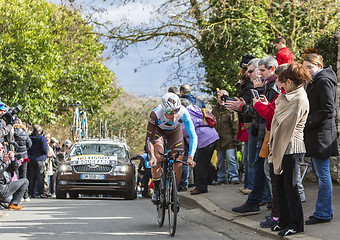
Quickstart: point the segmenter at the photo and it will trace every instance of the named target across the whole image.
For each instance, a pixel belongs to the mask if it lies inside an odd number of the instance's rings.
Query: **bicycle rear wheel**
[[[160,227],[162,227],[164,223],[165,216],[165,212],[166,204],[164,194],[165,189],[164,186],[163,176],[162,175],[160,182],[160,200],[157,206],[157,220]]]
[[[172,170],[168,179],[168,186],[169,202],[168,209],[169,227],[170,235],[173,236],[175,235],[177,224],[177,219],[178,203],[177,188],[176,181],[175,172]]]

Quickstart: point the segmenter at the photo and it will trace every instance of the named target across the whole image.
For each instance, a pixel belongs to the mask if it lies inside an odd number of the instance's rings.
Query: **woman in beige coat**
[[[279,76],[279,80],[287,94],[281,94],[276,101],[275,111],[272,122],[271,134],[269,144],[270,151],[269,160],[273,161],[274,172],[277,176],[277,186],[279,198],[280,212],[280,218],[279,223],[272,228],[273,231],[280,231],[277,235],[282,236],[289,235],[304,231],[303,211],[296,181],[299,168],[296,162],[304,158],[305,148],[303,137],[303,132],[309,110],[309,104],[306,92],[303,87],[307,81],[310,81],[311,77],[307,69],[297,62],[288,66]]]

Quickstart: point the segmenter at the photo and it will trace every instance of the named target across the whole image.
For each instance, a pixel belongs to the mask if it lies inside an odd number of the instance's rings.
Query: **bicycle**
[[[157,206],[157,220],[160,227],[162,227],[164,223],[165,217],[165,210],[168,209],[169,230],[171,237],[175,235],[177,223],[177,213],[179,209],[178,195],[175,172],[173,167],[174,163],[178,163],[187,164],[186,162],[181,161],[177,159],[180,154],[177,152],[174,157],[172,153],[173,152],[169,151],[165,154],[159,153],[163,156],[163,160],[158,162],[157,164],[161,164],[161,172],[160,187],[160,200]]]
[[[88,137],[88,125],[87,120],[86,111],[90,111],[93,113],[92,107],[88,109],[85,109],[85,105],[83,104],[81,105],[81,101],[77,101],[76,104],[67,104],[66,110],[67,108],[67,111],[69,106],[75,106],[75,109],[73,115],[73,121],[71,130],[72,134],[72,137],[73,141],[77,141],[83,139],[87,139]],[[81,109],[80,106],[81,106],[83,107]]]

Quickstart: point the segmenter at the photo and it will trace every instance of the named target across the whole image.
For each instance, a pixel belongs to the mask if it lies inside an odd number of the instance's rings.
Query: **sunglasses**
[[[179,112],[180,108],[176,108],[178,109],[170,110],[164,110],[165,113],[171,115],[175,114]]]

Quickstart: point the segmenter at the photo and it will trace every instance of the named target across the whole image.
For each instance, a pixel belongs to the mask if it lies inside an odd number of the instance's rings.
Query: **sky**
[[[151,50],[154,46],[151,44],[134,46],[128,48],[128,54],[123,58],[112,58],[107,63],[107,65],[115,74],[120,86],[128,93],[140,96],[162,96],[165,89],[161,90],[162,86],[166,84],[171,63],[153,64],[141,67],[141,61],[154,58],[157,52]],[[137,1],[123,6],[116,7],[116,6],[106,7],[107,13],[102,15],[101,19],[104,21],[108,20],[112,22],[120,21],[121,17],[124,17],[128,19],[131,25],[136,25],[141,22],[147,22],[152,16],[152,12],[153,6],[157,5],[161,2],[158,0],[145,0],[141,1]],[[96,0],[97,2],[101,2],[101,0]]]
[[[145,66],[140,67],[143,60],[153,59],[159,52],[150,50],[154,47],[152,44],[142,44],[144,45],[133,46],[128,48],[128,53],[125,57],[121,58],[112,57],[105,62],[108,68],[115,73],[116,79],[118,82],[118,86],[122,87],[124,91],[130,94],[138,96],[162,96],[166,91],[169,86],[167,79],[170,74],[170,69],[173,62],[167,62],[159,64],[155,63]],[[75,0],[76,3],[82,2],[85,9],[89,4],[94,5],[99,7],[105,5],[106,11],[100,15],[95,16],[102,22],[108,21],[115,22],[120,21],[121,17],[124,17],[128,19],[131,25],[136,25],[142,21],[147,22],[152,16],[152,12],[153,6],[160,4],[161,0],[150,0],[134,1],[123,6],[110,6],[107,0],[105,4],[102,0]],[[104,57],[109,53],[110,47],[110,43],[105,43],[108,48],[104,53]],[[60,0],[49,0],[54,3],[60,3]]]

